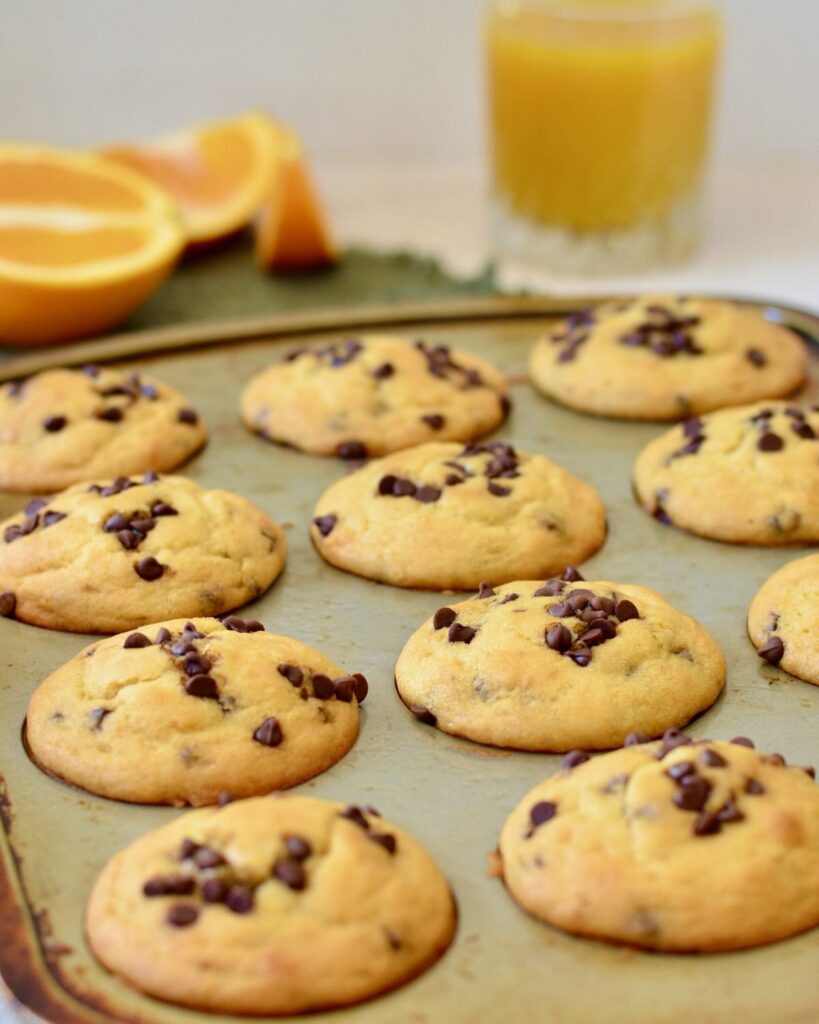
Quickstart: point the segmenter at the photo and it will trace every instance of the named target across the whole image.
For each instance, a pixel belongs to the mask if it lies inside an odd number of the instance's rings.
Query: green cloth
[[[326,307],[357,306],[492,293],[495,289],[494,270],[490,264],[477,276],[460,280],[447,274],[435,260],[402,252],[383,254],[361,249],[346,249],[338,266],[324,270],[294,274],[276,274],[260,271],[253,262],[248,239],[239,238],[226,246],[187,258],[151,298],[119,330],[133,330],[213,319],[237,318],[265,313],[301,311]]]

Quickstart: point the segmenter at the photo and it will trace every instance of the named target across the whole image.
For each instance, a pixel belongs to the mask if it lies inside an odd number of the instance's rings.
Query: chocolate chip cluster
[[[669,462],[676,458],[697,454],[705,439],[704,424],[702,420],[698,418],[691,418],[686,420],[682,423],[680,428],[684,436],[687,440],[682,446],[671,454],[668,459]]]
[[[294,362],[303,355],[310,354],[320,361],[333,368],[338,368],[348,364],[358,357],[363,350],[363,346],[359,340],[354,338],[349,338],[323,346],[313,347],[303,346],[290,350],[284,357],[284,362]]]
[[[102,528],[103,532],[115,534],[120,544],[127,550],[136,550],[150,531],[154,529],[158,518],[179,515],[178,511],[169,504],[158,499],[152,502],[148,510],[140,510],[127,513],[116,512],[111,514],[103,521]]]
[[[692,331],[701,322],[698,316],[678,315],[666,307],[658,305],[646,306],[647,318],[631,331],[620,338],[621,344],[633,347],[645,347],[661,358],[670,358],[680,354],[699,355],[704,352],[695,342]]]
[[[422,355],[426,361],[428,372],[437,378],[449,380],[462,390],[484,386],[483,378],[477,369],[464,366],[452,357],[451,350],[448,346],[440,344],[432,346],[421,340],[416,340],[413,345]]]
[[[757,430],[756,448],[760,451],[770,453],[780,451],[785,447],[786,439],[780,434],[771,429],[770,421],[774,415],[774,410],[767,408],[759,411],[751,418],[751,422]],[[816,431],[807,420],[805,410],[793,405],[784,408],[784,414],[789,420],[790,431],[798,438],[811,441],[817,438]]]
[[[131,488],[155,483],[160,480],[160,476],[154,471],[150,470],[144,474],[141,479],[134,479],[124,476],[119,476],[110,484],[103,487],[98,484],[92,484],[87,489],[88,493],[93,493],[103,497],[108,497],[118,495]]]
[[[353,805],[348,805],[340,812],[340,816],[350,821],[361,829],[366,835],[368,839],[380,846],[390,855],[395,855],[397,848],[397,840],[393,834],[373,830],[371,823],[368,819],[367,814],[380,819],[380,813],[370,806],[363,808]]]
[[[305,700],[310,696],[323,700],[337,699],[348,704],[355,697],[359,704],[363,702],[368,693],[368,684],[364,675],[360,673],[342,676],[334,680],[322,673],[306,672],[292,664],[283,663],[278,665],[278,672],[294,687],[299,689],[300,697]]]
[[[549,337],[552,342],[561,346],[560,350],[557,356],[557,362],[564,363],[574,360],[580,348],[587,340],[589,336],[589,330],[596,321],[594,311],[588,307],[566,317],[561,329],[551,333]]]
[[[546,627],[544,635],[546,644],[550,649],[569,658],[580,667],[586,667],[592,659],[592,648],[615,638],[621,623],[641,617],[633,601],[615,596],[597,595],[585,588],[574,588],[563,600],[550,604],[546,610],[548,615],[557,618],[576,620],[580,627],[572,629],[562,623],[554,623]],[[559,596],[565,589],[566,583],[582,579],[578,571],[568,568],[563,576],[571,575],[572,580],[556,579],[546,581],[532,596]]]
[[[66,513],[47,509],[48,502],[44,499],[36,498],[28,502],[24,509],[22,522],[18,524],[12,524],[5,528],[3,536],[6,543],[10,543],[32,533],[38,529],[48,528],[66,518]]]

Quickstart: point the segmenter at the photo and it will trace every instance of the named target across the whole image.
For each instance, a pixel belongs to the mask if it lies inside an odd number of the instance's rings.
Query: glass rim
[[[568,0],[493,0],[490,6],[499,12],[544,9],[551,15],[570,21],[587,21],[617,23],[660,22],[677,18],[716,12],[719,6],[718,0],[669,0],[653,9],[637,3],[629,6],[626,0],[621,8],[604,3],[591,3],[579,5]]]

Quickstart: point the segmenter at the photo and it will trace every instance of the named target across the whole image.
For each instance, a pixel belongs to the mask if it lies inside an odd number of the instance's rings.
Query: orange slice
[[[257,215],[255,223],[255,258],[260,267],[278,271],[296,271],[327,266],[337,261],[337,251],[322,214],[318,199],[312,184],[300,141],[295,133],[278,128],[280,142],[277,162],[266,198]]]
[[[0,145],[0,343],[30,345],[62,341],[107,329],[128,315],[168,276],[184,246],[184,238],[172,200],[161,190],[132,172],[107,162],[98,156],[64,149],[10,143]]]
[[[180,210],[190,245],[203,245],[227,237],[247,224],[263,201],[277,157],[279,141],[273,122],[262,113],[249,113],[234,119],[192,127],[153,142],[109,146],[102,151],[106,157],[141,173],[162,187],[172,196]]]

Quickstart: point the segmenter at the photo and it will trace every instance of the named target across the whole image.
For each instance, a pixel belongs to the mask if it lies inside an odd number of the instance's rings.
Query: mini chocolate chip
[[[600,630],[607,640],[612,639],[617,635],[617,626],[607,618],[597,617],[600,613],[591,608],[586,610],[592,615],[588,623],[590,630]]]
[[[397,846],[397,842],[394,835],[387,833],[382,833],[368,832],[368,838],[381,846],[391,855],[395,853]]]
[[[143,479],[143,484],[151,484],[159,481],[160,477],[157,472],[153,470],[149,470],[144,474]]]
[[[571,647],[573,640],[573,636],[570,630],[565,626],[561,624],[556,624],[545,630],[545,642],[550,649],[560,652],[565,652]]]
[[[717,814],[712,812],[702,811],[697,816],[693,828],[694,834],[700,836],[716,834],[721,831],[721,823]]]
[[[291,683],[295,687],[300,687],[304,679],[304,674],[302,670],[296,666],[285,663],[277,665],[277,671]]]
[[[533,594],[534,597],[552,596],[557,596],[565,589],[565,585],[561,580],[554,579],[544,582]]]
[[[410,711],[420,722],[427,725],[435,726],[437,722],[437,717],[428,709],[420,705],[413,704],[408,706]]]
[[[99,731],[102,727],[104,721],[107,716],[111,714],[113,709],[109,709],[98,707],[90,711],[87,716],[88,727],[93,731]]]
[[[276,863],[273,870],[273,874],[276,879],[284,884],[289,888],[295,891],[302,891],[306,886],[306,875],[304,867],[300,859],[296,859],[289,857]]]
[[[562,768],[570,770],[590,760],[590,756],[581,750],[573,750],[566,753],[562,760]]]
[[[639,730],[627,733],[623,743],[624,747],[641,744],[648,742],[651,738],[647,733]]]
[[[448,473],[445,478],[445,484],[448,486],[455,486],[463,483],[465,478],[454,473]]]
[[[746,737],[742,736],[738,736],[733,738],[730,742],[735,745],[740,745],[751,749],[755,749],[755,745],[753,741]]]
[[[639,613],[634,603],[626,599],[620,599],[616,604],[614,611],[615,616],[622,622],[634,619],[639,619]]]
[[[152,401],[157,399],[159,396],[159,392],[155,385],[142,383],[139,387],[140,394]]]
[[[529,819],[532,826],[537,827],[549,821],[557,814],[558,808],[556,802],[546,801],[539,801],[531,807],[529,814]]]
[[[165,644],[170,641],[172,635],[166,627],[160,627],[156,634],[154,642],[159,645]]]
[[[395,370],[393,364],[386,362],[375,368],[372,372],[373,377],[380,380],[389,378],[394,374]]]
[[[214,876],[206,879],[202,882],[200,891],[204,902],[211,903],[221,903],[225,901],[229,888],[226,882],[221,878]]]
[[[337,516],[333,515],[325,515],[313,518],[313,523],[322,537],[328,536],[332,531],[336,525],[337,521]]]
[[[592,656],[592,652],[586,648],[578,648],[576,649],[565,652],[565,656],[569,657],[572,661],[580,667],[587,667],[591,660]]]
[[[152,518],[144,517],[136,517],[131,520],[128,527],[131,531],[139,534],[143,538],[154,529],[156,525]]]
[[[785,647],[783,641],[778,636],[771,636],[767,642],[762,647],[757,650],[757,654],[764,660],[773,665],[779,664],[784,654]]]
[[[766,432],[760,436],[757,442],[757,448],[761,451],[772,452],[781,450],[784,446],[784,440],[778,435],[772,432]]]
[[[816,771],[815,767],[811,766],[803,766],[802,769],[810,778],[815,779],[816,777]]]
[[[370,825],[360,807],[353,805],[346,805],[338,814],[343,818],[349,820],[364,830],[369,830]]]
[[[804,439],[809,439],[811,440],[816,438],[816,434],[813,428],[806,422],[793,422],[791,426],[792,431],[798,436]]]
[[[722,823],[732,823],[744,820],[744,815],[737,807],[733,799],[728,799],[716,813],[719,821]]]
[[[161,564],[152,556],[147,556],[136,563],[134,567],[135,571],[143,580],[151,582],[161,578],[164,573],[166,567]]]
[[[614,599],[604,596],[594,596],[590,603],[592,608],[605,614],[606,615],[615,615],[615,603]]]
[[[183,636],[174,642],[170,647],[170,653],[176,657],[181,657],[194,649],[190,640]]]
[[[307,859],[310,855],[312,851],[310,843],[303,837],[293,834],[283,836],[287,853],[289,858],[299,861]]]
[[[445,628],[451,625],[457,617],[457,613],[452,608],[446,607],[441,607],[433,615],[432,623],[435,630]]]
[[[508,496],[511,492],[511,488],[504,487],[491,480],[487,482],[487,489],[489,493],[495,496]]]
[[[262,632],[266,631],[264,624],[257,620],[246,620],[246,629],[247,633]]]
[[[200,846],[193,854],[193,859],[195,866],[201,870],[207,870],[225,865],[227,862],[224,856],[214,849],[207,846]]]
[[[54,415],[52,416],[48,416],[43,422],[44,429],[48,432],[60,432],[68,423],[66,416]]]
[[[314,697],[324,700],[330,699],[334,695],[335,691],[332,680],[327,676],[321,673],[311,674],[310,680],[312,685]]]
[[[33,516],[47,505],[47,500],[40,498],[34,498],[27,503],[24,509],[25,516]]]
[[[224,900],[225,904],[230,911],[237,914],[244,914],[249,912],[253,909],[254,901],[254,894],[252,889],[246,886],[240,885],[234,885],[229,888]]]
[[[275,747],[281,744],[283,740],[283,734],[280,725],[275,717],[269,717],[262,722],[253,733],[253,739],[262,745],[269,747]]]
[[[4,617],[13,618],[16,610],[16,597],[14,593],[10,591],[4,591],[0,593],[0,617]]]
[[[429,426],[433,430],[437,431],[443,428],[445,423],[445,419],[443,415],[436,413],[421,415],[420,420]]]
[[[693,741],[687,735],[677,728],[672,727],[668,729],[663,733],[661,745],[655,755],[658,760],[662,760],[665,756],[677,747],[691,745]]]
[[[675,805],[684,810],[691,811],[701,811],[704,807],[711,790],[711,784],[699,775],[689,774],[682,777],[679,781],[679,788],[672,798]]]
[[[205,655],[193,650],[186,653],[183,667],[187,676],[194,676],[208,673],[212,665],[211,661]]]
[[[155,876],[147,881],[142,888],[143,895],[150,898],[169,895],[189,895],[194,892],[195,883],[193,877],[178,874],[172,875]]]
[[[479,589],[477,595],[477,599],[487,599],[496,595],[496,591],[488,584],[481,582],[479,584]]]
[[[356,460],[366,458],[368,453],[365,445],[361,441],[353,440],[349,440],[339,444],[337,448],[337,453],[340,458],[347,460]]]
[[[344,676],[333,681],[333,686],[336,698],[341,701],[347,703],[351,702],[353,697],[355,682],[350,676]]]
[[[392,492],[393,496],[399,497],[406,496],[410,496],[414,495],[417,489],[416,485],[410,480],[399,478],[395,478],[393,483]]]
[[[476,634],[476,629],[456,622],[453,622],[448,631],[448,639],[449,643],[462,642],[469,645]]]
[[[67,514],[52,510],[44,512],[42,521],[43,527],[49,527],[67,518]]]
[[[135,550],[143,538],[139,534],[135,533],[128,529],[118,531],[116,536],[121,546],[127,550]]]
[[[199,916],[199,910],[194,906],[187,904],[175,904],[168,909],[166,916],[166,922],[170,925],[176,927],[187,927],[193,925],[197,920]]]
[[[685,760],[676,763],[672,765],[666,770],[666,774],[677,783],[688,775],[696,775],[696,768],[692,761]]]
[[[154,517],[160,517],[175,516],[179,514],[177,510],[169,504],[160,500],[156,500],[150,507],[151,515]]]
[[[193,425],[197,424],[199,418],[197,412],[190,408],[184,408],[179,410],[177,418],[179,422],[189,425]]]
[[[435,503],[441,496],[441,490],[433,486],[428,485],[418,488],[412,496],[415,500],[424,503]]]
[[[685,420],[682,424],[682,431],[685,436],[691,438],[701,436],[702,429],[704,425],[702,420],[698,418],[692,418]]]
[[[558,618],[569,617],[573,617],[575,613],[575,610],[567,601],[554,603],[546,609],[548,614]]]
[[[354,694],[359,704],[365,700],[368,694],[369,689],[366,677],[360,673],[353,673],[352,678],[354,682]]]
[[[749,348],[746,352],[746,357],[754,366],[761,367],[767,364],[767,360],[763,353],[758,348]]]
[[[504,605],[511,602],[515,601],[519,599],[519,594],[515,593],[509,593],[500,600],[499,605]]]
[[[184,685],[185,691],[190,695],[194,697],[215,700],[219,698],[219,692],[217,684],[211,675],[203,674],[198,674],[189,678]]]
[[[383,495],[393,495],[395,485],[398,479],[392,474],[388,474],[381,478],[378,485],[378,494]]]
[[[128,519],[121,513],[117,512],[109,516],[103,523],[102,528],[104,532],[115,533],[129,527]]]
[[[585,630],[578,638],[578,643],[584,644],[588,647],[596,646],[605,642],[607,637],[604,631],[598,628]]]
[[[95,414],[95,418],[102,421],[114,423],[120,422],[123,418],[123,412],[121,408],[114,406],[99,410]]]
[[[127,637],[123,645],[124,649],[141,648],[152,646],[152,641],[146,636],[139,632],[134,632]]]
[[[702,764],[711,767],[724,767],[727,763],[721,755],[713,749],[705,748],[700,752],[699,759]]]
[[[200,844],[189,838],[184,838],[180,846],[179,855],[179,860],[186,860],[192,858],[196,852],[200,849]]]

